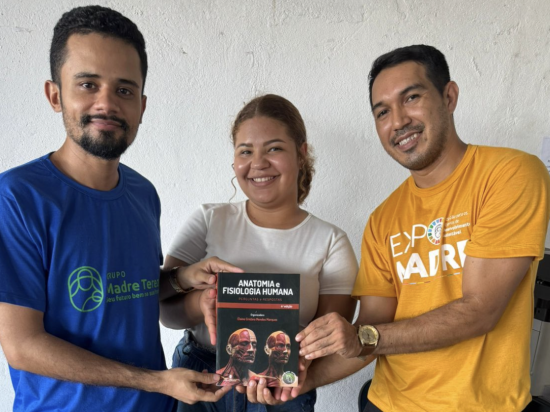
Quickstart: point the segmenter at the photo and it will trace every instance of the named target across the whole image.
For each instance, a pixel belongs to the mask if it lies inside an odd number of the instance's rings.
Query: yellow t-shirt
[[[383,411],[446,411],[521,411],[530,401],[529,353],[533,314],[533,291],[538,263],[544,253],[544,241],[550,213],[550,177],[542,162],[536,157],[517,150],[470,145],[460,164],[450,176],[438,185],[425,189],[417,188],[411,176],[379,206],[370,217],[364,233],[359,273],[352,294],[356,296],[370,295],[398,298],[395,321],[417,316],[462,297],[463,266],[466,255],[479,258],[536,257],[494,329],[485,335],[434,351],[411,354],[379,356],[368,398]]]

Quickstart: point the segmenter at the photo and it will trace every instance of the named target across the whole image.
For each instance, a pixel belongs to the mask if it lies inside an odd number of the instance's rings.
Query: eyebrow
[[[284,140],[280,139],[273,139],[266,142],[265,142],[263,146],[267,146],[274,143],[286,143]],[[252,147],[253,145],[249,143],[241,143],[235,148],[244,147]]]
[[[80,72],[74,75],[75,80],[76,79],[89,78],[97,79],[101,78],[101,76],[97,74],[93,73],[85,72]],[[139,87],[138,83],[132,80],[120,78],[118,81],[120,83],[130,85],[135,87],[139,89]]]
[[[413,90],[420,89],[422,90],[426,90],[426,88],[423,84],[419,83],[415,83],[415,84],[409,86],[402,90],[399,94],[399,96],[403,96]],[[381,101],[372,106],[372,111],[373,113],[376,109],[384,104],[383,101]]]

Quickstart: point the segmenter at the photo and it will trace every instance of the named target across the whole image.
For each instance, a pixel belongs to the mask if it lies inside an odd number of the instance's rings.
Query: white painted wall
[[[447,56],[453,79],[459,83],[461,93],[455,118],[459,135],[465,142],[515,147],[538,155],[542,136],[550,136],[550,1],[466,0],[405,0],[383,1],[351,0],[155,0],[97,0],[99,4],[115,8],[136,22],[146,37],[150,66],[146,89],[149,104],[136,142],[122,160],[155,183],[163,204],[162,227],[165,250],[180,224],[201,202],[226,202],[232,194],[231,179],[232,148],[229,142],[230,123],[245,101],[262,92],[279,93],[292,101],[302,112],[317,156],[317,172],[306,209],[345,229],[359,255],[362,231],[369,214],[408,174],[390,159],[380,146],[369,111],[367,75],[373,58],[396,47],[417,43],[433,44]],[[53,113],[43,95],[43,82],[49,78],[48,50],[54,25],[63,12],[75,6],[89,4],[90,0],[0,0],[0,172],[59,148],[65,136],[61,116]],[[359,386],[373,374],[370,367],[348,380],[320,390],[317,411],[355,411]],[[13,395],[7,365],[2,354],[0,362],[0,412],[11,410]],[[163,342],[168,358],[181,333],[163,328]]]

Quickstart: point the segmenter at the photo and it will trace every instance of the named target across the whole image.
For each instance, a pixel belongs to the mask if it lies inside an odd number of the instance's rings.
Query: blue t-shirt
[[[105,192],[84,187],[64,175],[54,166],[47,155],[28,163],[0,174],[0,301],[44,311],[44,326],[48,333],[101,356],[139,367],[155,370],[166,369],[159,328],[159,267],[162,262],[159,221],[160,215],[160,202],[152,184],[133,170],[121,164],[119,168],[119,183],[113,190]],[[168,411],[172,409],[173,400],[163,395],[127,389],[87,385],[62,381],[9,368],[15,392],[14,411]]]

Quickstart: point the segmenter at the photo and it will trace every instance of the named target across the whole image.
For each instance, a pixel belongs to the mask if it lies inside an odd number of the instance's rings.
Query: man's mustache
[[[115,116],[97,115],[83,115],[80,122],[82,127],[83,127],[90,123],[93,119],[97,119],[113,121],[118,122],[123,130],[124,131],[128,131],[129,127],[128,123],[123,119]]]
[[[398,130],[397,130],[392,138],[392,142],[393,142],[398,138],[410,132],[422,132],[426,126],[422,123],[419,124],[414,126],[407,126],[402,129]]]

